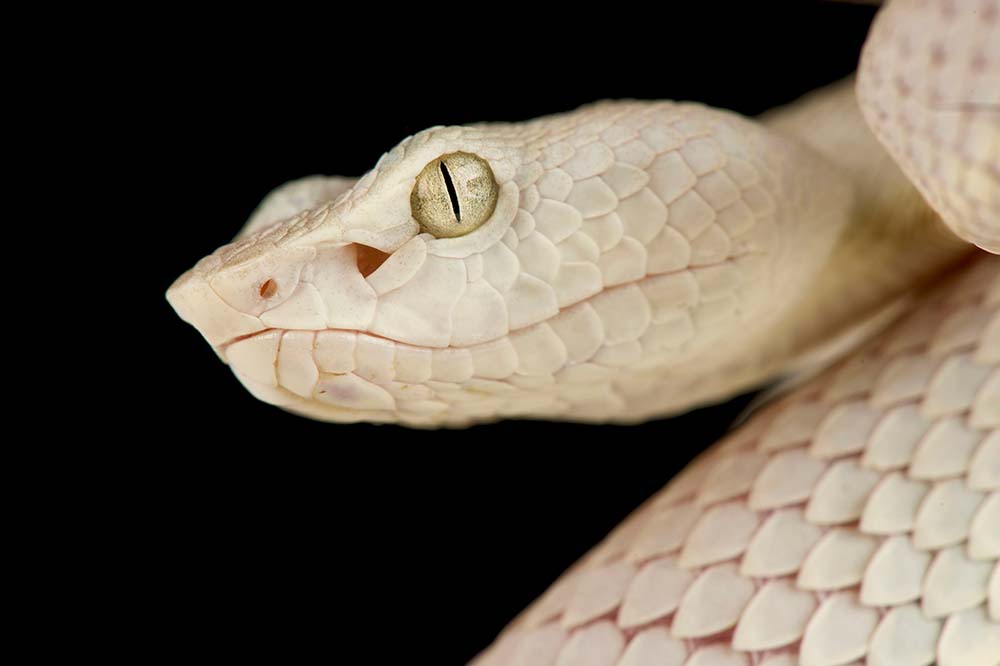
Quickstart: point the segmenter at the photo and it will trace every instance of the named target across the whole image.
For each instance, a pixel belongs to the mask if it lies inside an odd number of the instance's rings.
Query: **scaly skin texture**
[[[458,425],[511,416],[626,422],[660,416],[733,393],[763,380],[952,260],[964,245],[942,242],[922,213],[900,233],[871,234],[848,258],[876,269],[865,273],[836,258],[858,244],[858,197],[864,195],[848,172],[785,135],[733,114],[694,105],[667,103],[605,103],[525,124],[427,130],[402,143],[360,181],[311,179],[291,185],[265,202],[240,239],[203,260],[171,289],[170,296],[181,315],[197,325],[255,396],[299,413],[328,421],[389,421],[421,426]],[[430,159],[460,149],[490,158],[502,192],[492,220],[466,236],[440,240],[418,230],[407,206],[413,179]],[[392,252],[379,269],[365,277],[356,258],[372,247]],[[893,211],[926,210],[913,187],[905,186]],[[827,94],[853,105],[850,85],[840,85]],[[856,151],[886,159],[870,136]],[[301,204],[320,204],[281,222]],[[881,229],[893,229],[888,213],[878,220]],[[854,112],[855,132],[865,132],[858,112]],[[264,298],[261,289],[268,281],[276,287]],[[350,185],[332,204],[322,202]]]
[[[909,0],[890,4],[876,19],[865,46],[859,69],[858,97],[871,128],[928,201],[957,235],[991,252],[1000,252],[1000,47],[1000,4],[994,0],[936,1]]]
[[[1000,651],[1000,258],[982,258],[924,297],[919,306],[900,323],[789,396],[756,414],[748,423],[709,450],[559,580],[475,662],[476,666],[613,666],[834,666],[838,664],[996,666]]]
[[[204,260],[172,288],[171,297],[181,314],[198,325],[252,392],[267,401],[319,419],[392,421],[413,425],[460,425],[507,416],[629,421],[659,415],[728,393],[769,374],[808,340],[788,340],[774,350],[764,344],[803,294],[798,287],[815,279],[849,218],[852,191],[846,176],[800,145],[736,115],[695,105],[667,103],[607,103],[520,125],[430,129],[402,143],[340,198],[268,227],[313,188],[337,189],[343,181],[310,181],[272,198],[249,227],[256,230]],[[433,157],[460,150],[489,158],[501,190],[495,214],[484,226],[460,238],[436,239],[415,227],[408,205],[414,177]],[[374,273],[364,277],[357,259],[361,244],[393,253]],[[275,292],[262,299],[258,287],[271,279]],[[705,371],[729,378],[720,383]]]
[[[836,666],[840,664],[998,666],[1000,658],[1000,259],[968,257],[974,245],[997,252],[1000,229],[1000,0],[901,0],[879,14],[856,81],[835,85],[757,122],[693,103],[605,103],[527,123],[427,129],[398,145],[361,179],[315,177],[293,183],[268,196],[238,239],[205,258],[171,287],[167,297],[181,316],[196,326],[254,396],[299,414],[331,422],[386,421],[415,426],[462,426],[509,416],[630,422],[680,411],[844,353],[900,310],[913,312],[900,324],[758,415],[694,464],[564,577],[476,662],[483,665],[578,666]],[[423,167],[450,152],[469,152],[489,164],[500,190],[493,216],[468,235],[440,240],[422,231],[410,211],[410,194]],[[953,265],[953,277],[922,297],[916,292]]]

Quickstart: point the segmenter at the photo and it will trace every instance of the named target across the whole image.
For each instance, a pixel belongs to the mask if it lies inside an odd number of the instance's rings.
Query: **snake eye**
[[[462,236],[481,226],[493,213],[498,197],[498,187],[490,165],[483,159],[470,153],[456,152],[441,156],[427,164],[418,176],[410,197],[412,215],[420,224],[423,230],[439,238],[448,238]]]

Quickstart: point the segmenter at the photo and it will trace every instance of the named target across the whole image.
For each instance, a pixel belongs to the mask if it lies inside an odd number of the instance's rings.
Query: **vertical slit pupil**
[[[461,214],[457,194],[449,170],[442,160],[438,165],[444,179],[454,213],[457,221],[461,223]]]

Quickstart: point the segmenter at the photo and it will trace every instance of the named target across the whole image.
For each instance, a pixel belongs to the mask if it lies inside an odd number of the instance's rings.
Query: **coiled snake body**
[[[608,102],[528,123],[434,128],[404,140],[361,179],[313,177],[286,185],[267,197],[236,241],[202,260],[171,287],[167,297],[181,316],[196,326],[254,396],[297,413],[322,420],[394,422],[421,427],[466,425],[506,417],[632,422],[673,413],[744,390],[776,376],[795,376],[800,385],[771,402],[693,464],[560,579],[475,662],[481,666],[676,666],[999,665],[1000,661],[1000,261],[988,254],[1000,252],[1000,3],[995,0],[893,2],[879,13],[856,76],[755,121],[695,104]]]

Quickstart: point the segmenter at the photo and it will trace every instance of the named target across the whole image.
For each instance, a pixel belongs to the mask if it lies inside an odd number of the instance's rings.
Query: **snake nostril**
[[[375,248],[361,244],[355,244],[357,266],[360,273],[366,278],[378,269],[385,261],[389,256],[389,254]]]
[[[266,299],[272,297],[277,292],[278,288],[277,284],[274,280],[269,278],[260,285],[259,292],[260,297]]]

